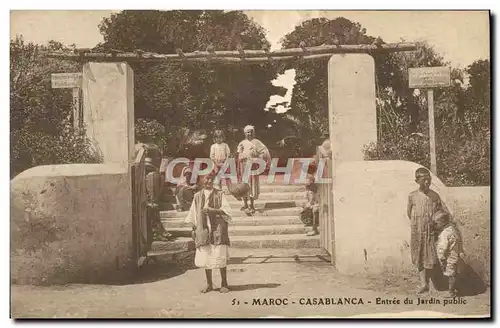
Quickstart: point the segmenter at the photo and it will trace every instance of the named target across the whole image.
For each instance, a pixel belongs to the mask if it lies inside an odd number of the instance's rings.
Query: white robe
[[[240,142],[237,148],[239,155],[239,159],[241,162],[241,166],[247,159],[260,158],[266,160],[270,160],[270,154],[268,148],[259,140],[255,138],[251,140],[245,139]],[[252,199],[257,200],[259,196],[260,192],[260,180],[258,175],[251,175],[247,177],[250,188],[248,196]],[[242,176],[244,174],[245,168],[240,168]]]
[[[228,159],[230,155],[230,151],[229,146],[225,143],[216,143],[212,145],[211,146],[210,153],[210,157],[213,162],[217,165],[221,165]]]
[[[198,267],[208,269],[215,269],[227,267],[227,261],[229,258],[229,245],[204,245],[196,249],[195,260],[195,265]],[[199,219],[196,209],[195,202],[193,202],[187,215],[184,222],[197,226]],[[229,216],[231,208],[224,194],[222,196],[220,209],[225,212]],[[204,189],[202,191],[205,195],[205,201],[204,208],[208,207],[208,201],[210,196],[214,189],[210,190]],[[210,222],[208,220],[209,227],[208,227],[211,232]]]

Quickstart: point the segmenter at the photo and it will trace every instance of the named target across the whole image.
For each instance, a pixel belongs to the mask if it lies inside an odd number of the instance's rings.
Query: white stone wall
[[[367,272],[397,272],[413,270],[410,254],[410,223],[406,213],[408,194],[418,188],[414,176],[415,170],[421,166],[415,163],[403,161],[365,161],[361,162],[345,162],[339,165],[334,190],[334,215],[333,219],[335,226],[335,256],[337,269],[341,272],[351,274]],[[490,240],[488,235],[490,226],[489,207],[489,187],[448,188],[433,174],[431,189],[437,191],[458,222],[464,237],[464,244],[469,264],[485,281],[489,281]]]
[[[129,65],[125,63],[91,63],[84,64],[83,71],[83,81],[82,85],[83,95],[83,119],[88,135],[94,142],[95,149],[103,156],[104,163],[115,163],[128,165],[133,157],[134,153],[134,92],[133,72]]]
[[[94,164],[61,165],[39,166],[22,172],[11,181],[11,281],[17,284],[60,284],[80,282],[88,283],[106,281],[116,281],[118,275],[127,271],[134,265],[133,258],[130,175],[118,165]]]
[[[337,162],[363,160],[363,147],[370,142],[376,142],[377,138],[375,75],[374,59],[368,54],[350,54],[348,55],[333,55],[328,64],[328,92],[330,132],[330,136],[334,157]]]

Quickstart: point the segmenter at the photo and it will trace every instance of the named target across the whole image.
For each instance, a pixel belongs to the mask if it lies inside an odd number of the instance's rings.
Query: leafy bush
[[[52,41],[46,46],[42,46],[31,43],[25,43],[21,37],[17,37],[10,42],[10,66],[11,70],[10,97],[10,117],[11,129],[10,133],[11,157],[11,178],[29,168],[40,165],[82,163],[99,163],[102,159],[92,151],[91,143],[87,138],[84,130],[74,130],[71,120],[72,111],[71,107],[72,103],[71,91],[62,89],[51,89],[50,73],[67,72],[74,72],[78,70],[77,65],[44,57],[42,52],[48,50],[57,50],[65,48],[62,44]]]
[[[101,163],[102,159],[93,149],[90,141],[86,136],[84,130],[75,130],[69,120],[65,119],[61,124],[63,126],[61,135],[54,135],[25,128],[11,131],[11,178],[29,168],[41,165],[62,164],[91,163]]]
[[[156,120],[152,119],[137,118],[135,125],[135,138],[137,142],[152,143],[156,144],[162,148],[165,146],[165,126],[164,126]]]
[[[483,186],[490,185],[490,162],[491,158],[490,151],[490,131],[477,131],[472,135],[464,137],[451,132],[446,136],[438,132],[436,140],[438,177],[448,186]],[[376,143],[371,143],[365,146],[364,152],[366,160],[403,160],[415,162],[430,169],[430,155],[428,134],[406,134],[400,133],[386,136]],[[448,128],[459,132],[459,127],[455,126]]]
[[[491,165],[490,100],[489,61],[480,60],[473,63],[464,71],[469,75],[470,83],[467,87],[455,83],[451,88],[436,93],[435,104],[436,115],[435,120],[436,137],[437,175],[448,186],[486,186],[491,184]],[[367,144],[364,151],[366,160],[405,160],[415,162],[429,168],[430,164],[428,126],[426,113],[427,105],[424,96],[420,95],[420,99],[416,101],[420,118],[416,127],[419,133],[411,132],[410,119],[406,117],[404,113],[398,113],[391,108],[386,108],[383,102],[378,102],[379,118],[379,139],[377,143]]]

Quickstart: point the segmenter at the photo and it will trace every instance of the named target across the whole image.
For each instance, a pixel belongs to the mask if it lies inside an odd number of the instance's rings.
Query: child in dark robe
[[[319,220],[319,204],[317,196],[317,185],[313,176],[309,175],[307,179],[306,186],[306,201],[303,206],[303,210],[301,215],[308,217],[307,221],[310,221],[312,226],[312,230],[306,234],[309,236],[315,236],[319,234],[318,228]]]
[[[433,270],[438,263],[436,251],[435,240],[432,225],[432,216],[437,212],[442,210],[448,212],[439,195],[434,191],[430,189],[431,179],[430,172],[424,168],[418,168],[415,173],[415,181],[420,187],[409,194],[407,208],[407,214],[411,224],[411,246],[410,244],[412,262],[418,269],[421,285],[418,291],[419,294],[429,291],[429,283]]]

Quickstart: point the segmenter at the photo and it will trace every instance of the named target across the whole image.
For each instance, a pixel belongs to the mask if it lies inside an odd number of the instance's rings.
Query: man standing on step
[[[212,275],[212,269],[220,269],[221,279],[221,285],[220,292],[225,293],[229,292],[229,288],[227,280],[227,262],[229,258],[229,247],[230,243],[228,231],[228,224],[231,220],[230,214],[230,207],[222,191],[214,188],[213,185],[215,174],[212,173],[204,177],[204,188],[195,194],[189,211],[185,220],[186,223],[192,224],[193,230],[193,236],[196,248],[195,261],[195,266],[205,269],[207,284],[200,292],[205,293],[213,290]]]
[[[160,175],[158,168],[152,164],[151,158],[145,158],[145,171],[146,175],[145,179],[146,191],[148,201],[147,206],[147,210],[148,230],[152,232],[152,234],[148,234],[148,244],[150,248],[153,240],[167,240],[171,235],[166,231],[161,222],[160,215],[159,200],[161,196],[163,181]]]
[[[240,184],[244,180],[244,174],[248,174],[246,166],[248,162],[255,158],[259,158],[265,161],[267,166],[270,161],[270,153],[267,147],[259,140],[255,138],[255,130],[253,126],[247,125],[244,129],[245,139],[239,143],[237,150],[238,159],[237,164],[238,181]],[[244,205],[241,209],[243,211],[249,209],[253,213],[255,212],[254,201],[258,199],[260,191],[259,175],[250,175],[248,178],[248,182],[250,189],[247,197],[243,197]],[[250,209],[248,206],[248,198],[250,198]],[[251,168],[256,170],[255,166]],[[254,166],[258,164],[253,164]]]

